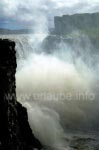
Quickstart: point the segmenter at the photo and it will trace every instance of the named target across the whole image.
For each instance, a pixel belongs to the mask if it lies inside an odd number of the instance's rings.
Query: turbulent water
[[[16,75],[17,93],[17,97],[20,102],[26,107],[27,107],[30,125],[36,137],[45,145],[45,149],[50,150],[69,150],[78,149],[83,150],[88,149],[92,150],[99,149],[98,141],[99,123],[98,117],[99,115],[99,104],[98,100],[99,94],[99,69],[98,58],[99,54],[93,54],[91,50],[92,46],[87,37],[81,37],[85,39],[85,48],[81,47],[79,43],[83,39],[79,39],[75,44],[75,48],[73,48],[73,45],[69,45],[65,42],[56,43],[57,45],[57,49],[54,47],[50,53],[42,46],[45,41],[46,35],[34,35],[5,35],[0,37],[4,38],[8,38],[16,42],[17,60],[17,71]]]

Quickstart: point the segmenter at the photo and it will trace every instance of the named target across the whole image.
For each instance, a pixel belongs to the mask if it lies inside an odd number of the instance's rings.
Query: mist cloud
[[[75,98],[75,93],[82,93],[88,91],[91,93],[93,92],[93,87],[95,90],[95,84],[99,85],[99,80],[97,81],[98,75],[94,74],[91,69],[82,60],[83,53],[80,58],[76,57],[75,63],[73,63],[71,58],[72,54],[71,52],[72,48],[66,44],[62,43],[59,44],[59,51],[57,57],[57,51],[53,54],[49,55],[45,55],[40,44],[44,38],[40,36],[43,32],[43,34],[47,33],[48,21],[49,18],[53,18],[54,15],[71,14],[81,12],[94,12],[96,7],[98,11],[98,7],[99,3],[98,0],[93,0],[91,1],[87,0],[80,1],[82,0],[35,0],[37,1],[31,0],[0,0],[0,13],[1,17],[8,19],[15,20],[21,24],[24,24],[35,29],[35,34],[31,36],[26,39],[22,40],[22,37],[18,39],[16,50],[20,52],[20,56],[24,49],[28,57],[25,62],[21,69],[17,70],[16,77],[17,95],[18,101],[19,99],[20,93],[25,94],[38,92],[60,93],[60,92],[64,93],[68,92],[73,95],[73,101]],[[62,122],[66,125],[71,127],[73,129],[88,128],[91,126],[94,127],[94,122],[97,123],[98,113],[98,106],[96,102],[93,108],[93,103],[91,103],[89,99],[81,105],[77,103],[72,102],[69,104],[66,98],[63,103],[59,98],[58,102],[54,101],[53,96],[51,100],[45,102],[42,98],[40,107],[37,100],[35,104],[34,98],[30,97],[22,104],[27,107],[28,111],[30,125],[34,133],[44,145],[50,146],[63,145],[63,141],[61,141],[63,135],[63,131],[60,122]],[[39,55],[35,53],[35,49],[39,49],[42,51]],[[80,45],[77,50],[82,51]],[[84,38],[89,45],[90,45],[89,41]],[[30,48],[33,54],[29,53]],[[30,43],[26,43],[27,40]],[[75,45],[77,49],[78,45]],[[82,102],[82,99],[79,100]],[[39,35],[35,35],[39,33]],[[87,55],[87,59],[89,60]],[[16,40],[16,34],[15,37]]]

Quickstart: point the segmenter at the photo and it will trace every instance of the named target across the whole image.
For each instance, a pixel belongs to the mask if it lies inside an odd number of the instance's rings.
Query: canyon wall
[[[15,76],[17,64],[16,63],[16,59],[15,42],[13,42],[9,40],[4,40],[0,39],[0,150],[9,150],[7,149],[14,150],[33,150],[34,148],[41,149],[42,147],[41,143],[35,138],[29,125],[28,121],[28,117],[26,108],[22,106],[18,101],[17,103],[16,92],[16,87]]]

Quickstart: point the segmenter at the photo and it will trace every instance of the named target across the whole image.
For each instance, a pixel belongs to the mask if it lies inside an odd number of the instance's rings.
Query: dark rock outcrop
[[[14,150],[33,150],[34,148],[41,149],[42,147],[41,143],[35,138],[29,125],[28,120],[27,112],[26,108],[21,105],[16,99],[16,91],[15,76],[17,64],[16,65],[16,60],[15,43],[11,41],[7,40],[2,40],[1,38],[0,43],[0,150],[9,150],[7,149]]]

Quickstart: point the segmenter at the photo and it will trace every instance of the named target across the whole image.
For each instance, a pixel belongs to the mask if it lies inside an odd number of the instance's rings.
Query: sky
[[[0,28],[16,29],[27,28],[33,28],[33,25],[43,22],[49,25],[49,26],[53,26],[53,20],[54,16],[60,16],[66,14],[85,13],[90,12],[88,13],[99,12],[99,0],[0,0]]]

